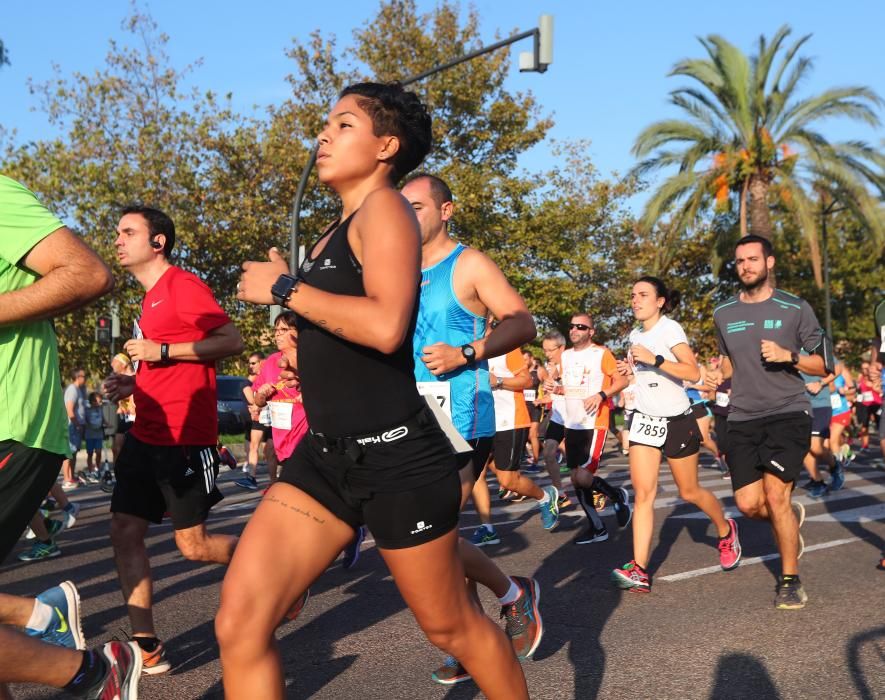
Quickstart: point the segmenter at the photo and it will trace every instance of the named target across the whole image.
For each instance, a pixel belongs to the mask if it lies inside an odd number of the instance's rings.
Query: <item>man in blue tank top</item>
[[[486,255],[457,242],[450,237],[448,228],[454,209],[452,192],[440,178],[421,173],[408,181],[401,192],[411,204],[419,221],[422,239],[422,276],[419,309],[413,341],[416,380],[420,391],[435,396],[460,434],[474,450],[461,457],[462,508],[488,459],[495,431],[494,405],[486,359],[504,354],[535,338],[536,331],[533,319],[524,302],[494,262]],[[527,634],[518,632],[519,623],[507,615],[507,628],[519,658],[529,657],[539,644],[543,630],[537,608],[537,582],[530,579],[508,577],[474,545],[461,539],[459,545],[467,577],[488,587],[508,609],[517,609],[516,601],[532,607],[533,623]],[[448,685],[466,680],[470,677],[456,660],[450,659],[432,676],[435,681]],[[491,312],[501,322],[486,336],[486,319]]]

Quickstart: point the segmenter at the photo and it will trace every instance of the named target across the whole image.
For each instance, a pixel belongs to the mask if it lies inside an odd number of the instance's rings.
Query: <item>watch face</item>
[[[462,353],[465,358],[469,360],[475,359],[475,353],[476,355],[475,349],[470,345],[466,345],[462,347]]]

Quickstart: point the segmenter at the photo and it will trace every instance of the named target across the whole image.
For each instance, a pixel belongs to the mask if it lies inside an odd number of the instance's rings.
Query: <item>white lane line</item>
[[[685,572],[655,577],[655,581],[666,581],[671,582],[684,580],[712,573],[722,572],[721,566],[711,566]],[[804,551],[806,554],[809,552],[843,545],[858,541],[860,541],[860,537],[850,537],[806,546]],[[757,564],[774,559],[780,558],[779,552],[750,558],[742,559],[740,563],[739,568]]]
[[[885,502],[872,505],[842,511],[830,512],[806,517],[806,522],[812,521],[821,522],[855,522],[859,523],[879,521],[885,521]]]

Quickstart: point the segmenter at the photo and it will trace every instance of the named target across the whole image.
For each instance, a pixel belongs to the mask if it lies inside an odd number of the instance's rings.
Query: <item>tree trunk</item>
[[[740,225],[740,234],[742,238],[747,235],[747,196],[749,183],[750,179],[745,177],[741,190],[739,207]]]
[[[764,178],[754,174],[749,180],[749,190],[750,200],[749,205],[750,225],[751,233],[771,240],[773,234],[767,198],[769,184]]]

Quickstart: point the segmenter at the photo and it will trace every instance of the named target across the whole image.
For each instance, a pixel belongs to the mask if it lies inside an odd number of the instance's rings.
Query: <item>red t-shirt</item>
[[[134,397],[138,412],[131,432],[138,440],[155,445],[185,445],[202,446],[215,445],[217,441],[217,402],[215,361],[172,361],[168,363],[140,361],[136,374]],[[143,298],[141,318],[136,322],[143,338],[160,343],[192,342],[202,340],[213,330],[230,323],[230,319],[217,303],[209,287],[193,274],[172,265]]]

